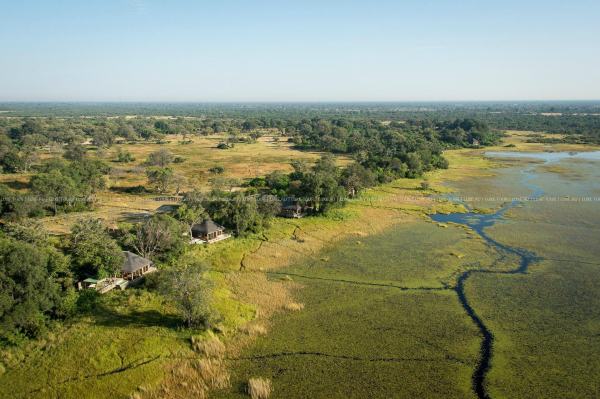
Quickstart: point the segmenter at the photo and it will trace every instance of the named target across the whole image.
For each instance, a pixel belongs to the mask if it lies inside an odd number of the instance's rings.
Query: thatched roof
[[[122,272],[127,273],[131,273],[140,269],[145,266],[149,266],[153,263],[149,260],[133,253],[128,251],[123,251],[125,258],[124,263],[122,267]]]
[[[207,234],[219,231],[223,231],[224,227],[221,226],[209,219],[207,219],[200,223],[193,226],[192,229],[193,234]]]

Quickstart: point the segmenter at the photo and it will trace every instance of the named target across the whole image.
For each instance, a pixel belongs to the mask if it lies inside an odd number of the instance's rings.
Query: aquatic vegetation
[[[440,225],[416,219],[407,224],[394,226],[377,235],[340,241],[316,254],[308,260],[268,274],[275,279],[288,275],[305,286],[296,294],[306,306],[303,312],[280,314],[273,318],[273,331],[234,359],[232,380],[240,382],[259,372],[272,377],[282,397],[347,397],[352,396],[389,397],[391,391],[398,397],[538,397],[592,397],[598,388],[594,376],[600,351],[597,341],[600,296],[597,292],[600,249],[597,232],[600,214],[597,204],[583,203],[574,206],[561,202],[544,202],[542,195],[586,194],[597,189],[594,177],[599,168],[580,168],[584,178],[579,182],[565,181],[569,174],[555,172],[538,163],[523,163],[517,160],[477,180],[458,180],[453,183],[461,195],[464,188],[478,200],[466,202],[468,206],[478,205],[477,212],[432,216]],[[237,397],[237,393],[226,391],[217,397]]]

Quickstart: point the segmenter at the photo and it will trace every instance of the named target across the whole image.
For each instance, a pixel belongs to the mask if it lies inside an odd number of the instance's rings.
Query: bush
[[[248,324],[243,327],[239,330],[246,334],[251,336],[260,335],[266,335],[267,331],[266,327],[261,324],[251,323],[253,324]]]
[[[144,185],[138,185],[136,186],[128,187],[124,189],[123,188],[123,192],[131,194],[143,194],[151,192],[149,191],[148,191]]]
[[[172,153],[165,149],[160,149],[160,150],[150,153],[145,163],[148,166],[154,166],[164,168],[174,161],[174,157]]]
[[[223,166],[218,165],[209,169],[209,172],[215,174],[220,174],[224,173],[225,170]]]
[[[77,311],[84,313],[89,312],[95,309],[99,302],[101,295],[95,290],[91,289],[87,289],[80,292],[77,301]]]
[[[135,161],[135,159],[131,153],[130,152],[119,149],[117,153],[117,157],[116,162],[122,163],[126,163]]]

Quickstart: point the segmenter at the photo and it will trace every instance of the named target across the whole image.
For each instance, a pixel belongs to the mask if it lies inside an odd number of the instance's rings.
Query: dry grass
[[[176,174],[184,178],[183,191],[193,188],[208,190],[211,180],[214,176],[208,170],[218,164],[226,169],[219,177],[235,179],[240,181],[258,176],[263,176],[276,170],[287,172],[292,170],[290,164],[291,160],[302,159],[312,163],[320,157],[322,153],[310,151],[299,151],[293,148],[292,144],[286,142],[274,143],[271,136],[261,137],[256,143],[248,144],[238,143],[233,149],[223,150],[216,148],[217,144],[224,139],[223,134],[204,137],[187,137],[193,141],[189,144],[181,144],[182,136],[169,136],[164,144],[147,143],[125,144],[116,144],[110,149],[98,154],[93,149],[88,156],[100,158],[108,162],[113,169],[108,179],[108,187],[119,189],[147,184],[144,163],[149,154],[160,149],[166,149],[176,156],[183,158],[184,162],[171,164]],[[134,195],[112,190],[98,195],[98,203],[96,209],[91,212],[61,215],[44,219],[44,226],[54,233],[61,234],[68,232],[72,224],[79,218],[87,214],[106,220],[109,224],[114,225],[119,221],[134,221],[154,211],[160,206],[170,202],[154,200],[155,195]],[[8,183],[25,191],[32,174],[20,174],[0,175],[0,182]],[[130,152],[136,160],[132,163],[122,164],[113,162],[119,149]],[[60,150],[50,149],[40,154],[41,159],[45,159],[62,155]],[[338,162],[341,166],[350,162],[348,158],[338,157]]]
[[[247,392],[252,399],[267,399],[270,395],[272,391],[272,385],[270,380],[263,378],[259,377],[257,378],[250,378],[248,382]]]
[[[266,327],[262,324],[258,323],[250,323],[245,325],[240,328],[240,331],[248,335],[255,336],[261,336],[266,335],[268,331]]]
[[[207,338],[199,338],[192,336],[191,338],[192,348],[197,352],[209,358],[221,358],[226,350],[225,346],[218,337],[213,335]]]
[[[150,391],[142,393],[138,392],[141,397],[149,399],[173,399],[185,397],[203,399],[207,398],[209,386],[202,377],[198,364],[195,364],[191,361],[178,362],[170,367],[170,371],[158,388]]]
[[[222,360],[212,359],[202,359],[196,362],[196,366],[201,378],[210,389],[222,389],[230,387],[230,376]]]
[[[232,290],[242,302],[249,303],[257,307],[257,316],[264,318],[268,318],[274,313],[284,309],[286,304],[293,301],[291,293],[291,289],[299,287],[297,283],[279,280],[273,281],[268,279],[266,275],[262,273],[231,273],[227,278]]]
[[[300,303],[293,302],[286,305],[285,308],[290,311],[299,311],[303,309],[304,309],[304,304]]]
[[[219,359],[201,359],[197,360],[178,361],[170,366],[170,371],[160,385],[154,389],[138,389],[138,392],[132,394],[132,398],[137,394],[136,398],[163,399],[188,398],[194,398],[203,399],[208,397],[209,390],[214,389],[222,389],[230,387],[230,375],[223,360]]]

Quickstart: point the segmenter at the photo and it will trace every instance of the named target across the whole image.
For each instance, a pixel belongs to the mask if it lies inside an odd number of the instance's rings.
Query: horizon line
[[[391,104],[406,103],[410,104],[429,103],[512,103],[535,102],[600,102],[600,97],[595,99],[575,99],[571,98],[559,99],[491,99],[479,100],[475,99],[449,100],[0,100],[0,104]]]

